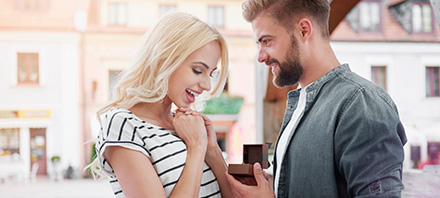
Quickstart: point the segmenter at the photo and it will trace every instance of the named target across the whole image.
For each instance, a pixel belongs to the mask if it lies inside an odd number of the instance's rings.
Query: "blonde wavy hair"
[[[200,110],[200,105],[205,100],[218,95],[222,92],[226,81],[228,70],[228,51],[224,37],[215,29],[192,15],[180,12],[173,12],[163,17],[142,37],[141,46],[138,54],[130,65],[122,72],[121,77],[113,89],[113,96],[111,101],[97,112],[98,119],[100,122],[100,116],[113,107],[118,107],[128,109],[141,102],[150,103],[154,103],[159,102],[164,99],[168,91],[168,83],[172,74],[184,61],[190,54],[212,41],[218,41],[221,50],[219,70],[220,74],[216,80],[214,88],[198,97],[197,102]],[[100,176],[104,176],[100,172],[97,166],[97,158],[85,168],[91,168],[92,175],[98,174]]]

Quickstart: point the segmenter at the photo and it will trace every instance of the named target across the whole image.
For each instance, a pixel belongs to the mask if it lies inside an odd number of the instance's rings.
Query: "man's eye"
[[[270,41],[271,40],[263,40],[263,43],[267,45]]]
[[[193,72],[196,74],[202,74],[202,71],[199,71],[195,69],[193,69]]]

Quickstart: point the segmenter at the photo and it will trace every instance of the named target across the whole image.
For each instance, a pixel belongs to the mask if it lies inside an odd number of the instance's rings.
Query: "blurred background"
[[[248,143],[275,143],[283,118],[288,91],[295,89],[296,85],[280,89],[275,88],[272,84],[272,76],[267,67],[256,61],[257,46],[254,41],[251,26],[241,17],[241,5],[243,0],[54,0],[0,0],[0,177],[0,188],[13,183],[20,186],[22,182],[34,181],[62,182],[69,179],[86,179],[91,177],[85,167],[94,157],[94,139],[100,127],[96,119],[96,111],[108,101],[119,74],[130,62],[139,46],[140,37],[163,15],[172,11],[181,11],[189,13],[214,26],[225,36],[229,47],[230,61],[230,70],[227,84],[221,97],[209,102],[204,112],[214,121],[219,143],[228,162],[240,163],[242,159],[242,145]],[[405,149],[404,172],[408,174],[408,182],[418,180],[425,164],[439,164],[440,150],[440,30],[436,18],[440,13],[439,0],[330,0],[332,9],[330,20],[331,44],[340,62],[349,63],[352,70],[382,87],[391,95],[397,105],[408,139]],[[440,186],[440,178],[434,177],[424,178],[431,183]]]

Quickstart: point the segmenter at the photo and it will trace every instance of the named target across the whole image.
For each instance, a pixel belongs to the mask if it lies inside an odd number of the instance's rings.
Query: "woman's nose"
[[[200,84],[201,88],[206,91],[209,91],[211,88],[211,80],[210,76],[207,76],[206,78],[205,76]]]

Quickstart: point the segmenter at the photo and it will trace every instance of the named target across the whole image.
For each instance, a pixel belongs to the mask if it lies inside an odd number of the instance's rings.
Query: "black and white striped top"
[[[98,157],[99,167],[106,175],[110,177],[110,183],[116,197],[119,198],[125,197],[117,178],[113,170],[108,164],[102,155],[105,149],[109,146],[119,146],[141,152],[150,159],[160,179],[166,194],[168,198],[180,176],[185,164],[187,151],[184,142],[176,135],[169,130],[147,123],[136,116],[131,112],[125,109],[117,108],[113,108],[106,114],[101,123],[102,125],[96,146]],[[203,172],[201,185],[199,193],[199,197],[221,197],[219,187],[215,176],[208,165],[205,162]]]

